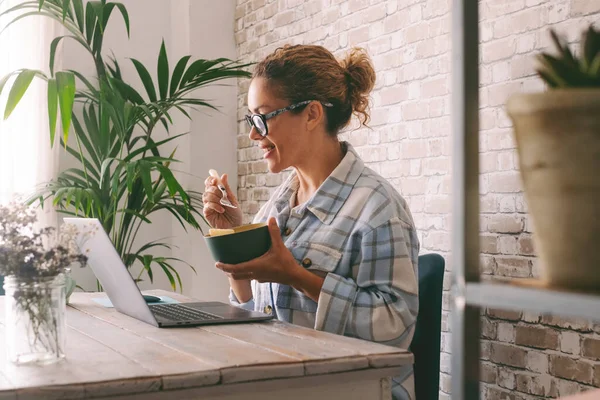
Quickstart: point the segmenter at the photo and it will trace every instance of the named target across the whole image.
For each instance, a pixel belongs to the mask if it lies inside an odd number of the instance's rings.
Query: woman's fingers
[[[224,207],[219,204],[219,203],[212,202],[210,203],[205,203],[204,206],[205,213],[210,211],[211,210],[216,212],[220,214],[223,214],[225,211]]]
[[[206,178],[204,184],[205,182],[205,188],[212,187],[216,187],[217,185],[217,180],[214,178],[210,176]]]
[[[206,185],[205,188],[205,192],[208,191],[210,191],[216,193],[221,193],[220,189],[215,185]]]
[[[202,196],[204,204],[205,203],[213,202],[217,203],[219,202],[222,196],[221,195],[216,193],[213,191],[205,191]]]

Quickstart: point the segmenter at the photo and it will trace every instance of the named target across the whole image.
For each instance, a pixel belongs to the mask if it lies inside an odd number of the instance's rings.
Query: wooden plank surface
[[[412,362],[411,354],[396,348],[330,334],[275,321],[256,323],[161,329],[137,320],[94,302],[93,298],[106,296],[101,293],[74,293],[67,311],[67,360],[48,367],[17,367],[5,361],[2,345],[0,351],[0,400],[16,398],[12,389],[18,390],[18,399],[62,399],[98,397],[109,397],[134,393],[147,394],[158,391],[218,386],[243,382],[262,381],[363,370],[379,368],[389,372],[387,368]],[[169,296],[184,302],[191,300],[178,294],[164,291],[150,291],[156,294]],[[0,296],[0,344],[4,339],[3,317],[4,306]]]
[[[36,392],[45,399],[69,399],[85,397],[85,384],[97,382],[116,381],[119,393],[139,393],[158,390],[161,385],[161,378],[125,357],[113,351],[90,338],[74,330],[69,329],[67,333],[68,337],[66,350],[67,358],[61,362],[47,367],[27,366],[17,366],[6,361],[4,345],[0,351],[0,370],[18,390],[29,389],[23,394]],[[112,394],[113,385],[104,383],[101,388]],[[0,326],[0,342],[4,343],[5,327]]]
[[[71,328],[91,337],[106,346],[140,365],[143,365],[154,374],[163,376],[163,387],[170,389],[187,387],[187,385],[198,386],[215,384],[219,382],[220,375],[214,364],[207,363],[187,353],[116,326],[72,308],[69,313],[68,324]]]
[[[393,347],[358,339],[316,330],[278,321],[273,321],[267,324],[252,324],[253,328],[263,329],[263,333],[257,332],[261,338],[265,329],[276,334],[271,337],[274,342],[266,342],[266,346],[276,346],[278,342],[282,347],[300,346],[300,341],[307,345],[313,351],[317,345],[319,349],[324,349],[327,356],[321,358],[366,356],[367,359],[382,367],[404,365],[413,361],[412,353]],[[153,290],[148,292],[160,296],[168,296],[182,302],[193,301],[186,297],[176,293],[172,293],[161,290]],[[233,334],[227,326],[216,326],[209,328],[229,335]],[[311,360],[316,359],[312,353]]]
[[[300,359],[281,354],[248,342],[213,333],[205,329],[197,327],[173,328],[158,328],[117,312],[114,308],[106,308],[91,300],[100,294],[81,294],[77,299],[71,302],[71,306],[82,312],[86,313],[114,326],[133,333],[157,343],[194,357],[200,361],[212,365],[214,371],[224,370],[234,367],[240,370],[235,379],[244,380],[243,370],[247,370],[247,380],[272,378],[271,374],[275,374],[279,377],[303,375],[303,366]],[[264,366],[265,370],[264,377],[256,374]],[[278,369],[272,370],[267,367],[274,364],[278,365]],[[252,324],[245,324],[246,328]]]
[[[381,375],[390,376],[397,374],[397,368],[390,368],[382,370],[372,369],[321,375],[277,379],[266,381],[258,381],[209,386],[185,389],[177,392],[150,393],[131,396],[126,400],[162,400],[166,399],[189,400],[221,400],[225,399],[246,400],[288,400],[292,399],[313,400],[391,400],[391,393],[389,383],[390,378],[381,378]],[[102,398],[102,400],[124,400],[119,396],[118,398]]]

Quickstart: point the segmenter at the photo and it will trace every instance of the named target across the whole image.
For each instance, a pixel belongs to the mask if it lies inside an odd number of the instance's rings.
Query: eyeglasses
[[[287,111],[289,111],[308,104],[315,100],[306,100],[271,112],[267,114],[258,114],[246,115],[245,118],[246,121],[251,128],[254,127],[257,131],[262,137],[266,137],[268,133],[268,127],[266,121],[274,117]],[[333,104],[326,102],[321,102],[322,105],[328,107],[333,107]]]

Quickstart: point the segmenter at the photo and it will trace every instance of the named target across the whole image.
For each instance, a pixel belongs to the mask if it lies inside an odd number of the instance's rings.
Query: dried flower
[[[37,221],[35,211],[23,204],[14,202],[4,206],[0,204],[0,274],[14,277],[21,280],[33,280],[58,276],[75,263],[82,267],[86,265],[87,257],[79,252],[75,239],[77,235],[76,226],[65,224],[59,232],[52,228],[46,228],[36,231],[33,226]]]

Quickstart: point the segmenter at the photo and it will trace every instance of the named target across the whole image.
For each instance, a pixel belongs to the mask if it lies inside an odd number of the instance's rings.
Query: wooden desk
[[[247,324],[217,325],[206,327],[160,329],[119,313],[112,308],[106,308],[91,300],[105,295],[101,293],[73,293],[67,312],[67,358],[63,362],[47,367],[15,366],[4,360],[4,297],[0,297],[0,399],[82,399],[86,398],[151,400],[160,399],[281,400],[390,399],[390,377],[396,374],[400,366],[412,362],[412,354],[399,349],[304,328],[276,321]],[[170,292],[152,290],[152,294],[167,295],[182,301],[191,300]]]

